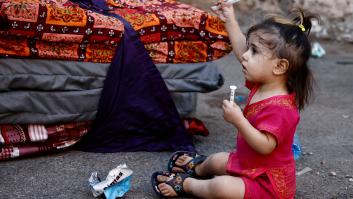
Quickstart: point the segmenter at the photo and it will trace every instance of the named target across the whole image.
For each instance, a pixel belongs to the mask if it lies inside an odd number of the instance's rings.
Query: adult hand
[[[241,109],[235,102],[231,102],[227,100],[224,100],[223,103],[223,107],[222,105],[223,111],[223,116],[225,120],[226,121],[235,125],[236,125],[239,120],[244,117]]]

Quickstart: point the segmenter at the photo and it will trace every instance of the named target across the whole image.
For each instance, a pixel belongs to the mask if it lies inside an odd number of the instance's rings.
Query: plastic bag
[[[301,142],[299,136],[298,137],[297,133],[295,133],[292,146],[293,156],[294,154],[294,159],[297,160],[300,158],[302,150],[301,147]]]
[[[312,45],[311,54],[312,56],[317,58],[321,57],[326,54],[326,52],[322,46],[317,42],[314,42]]]
[[[93,195],[94,197],[98,197],[104,194],[105,198],[108,199],[114,199],[120,197],[122,197],[130,188],[130,181],[133,171],[127,168],[126,164],[122,164],[111,170],[109,172],[105,180],[101,181],[96,171],[92,172],[90,177],[88,181]]]

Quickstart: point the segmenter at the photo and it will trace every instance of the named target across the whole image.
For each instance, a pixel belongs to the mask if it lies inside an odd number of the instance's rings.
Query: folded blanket
[[[61,151],[71,147],[87,134],[91,127],[91,122],[68,122],[70,123],[46,124],[32,124],[18,125],[16,124],[0,125],[0,161],[29,156],[40,155],[46,153],[51,153]],[[191,135],[201,135],[206,136],[208,135],[208,131],[202,122],[194,118],[186,118],[181,120],[185,125],[187,132]]]
[[[0,125],[0,161],[15,158],[46,153],[68,148],[76,143],[85,135],[86,135],[91,125],[91,122],[73,122],[71,123],[65,123],[49,125],[32,124],[20,125]]]
[[[116,47],[119,43],[124,32],[124,25],[116,18],[97,13],[81,8],[74,3],[66,0],[49,0],[45,1],[33,0],[0,0],[0,13],[8,18],[9,28],[0,32],[0,55],[13,57],[42,58],[108,63],[112,60]],[[140,38],[152,59],[156,63],[182,63],[203,62],[218,59],[231,51],[228,38],[222,21],[206,12],[185,4],[170,0],[151,0],[142,2],[138,0],[106,0],[107,4],[112,8],[111,12],[116,13],[125,18],[139,34]]]

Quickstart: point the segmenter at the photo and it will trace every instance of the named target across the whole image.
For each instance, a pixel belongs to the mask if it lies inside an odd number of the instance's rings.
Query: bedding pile
[[[9,26],[7,31],[0,32],[0,55],[24,58],[39,58],[94,62],[110,63],[124,31],[124,24],[115,17],[108,16],[85,9],[72,2],[63,0],[0,0],[1,14],[7,16]],[[211,61],[219,58],[230,52],[230,47],[223,23],[220,19],[194,7],[171,0],[150,0],[146,1],[134,0],[106,0],[107,5],[112,9],[110,12],[118,14],[130,23],[138,34],[152,60],[156,63],[191,63]]]
[[[168,0],[157,0],[143,1],[137,0],[103,1],[109,8],[109,14],[81,7],[75,2],[60,0],[40,1],[32,0],[18,1],[0,0],[1,16],[5,18],[0,33],[0,111],[0,160],[39,154],[65,149],[75,144],[81,150],[98,152],[132,151],[145,150],[149,151],[172,150],[194,150],[191,139],[187,134],[178,114],[185,112],[182,105],[189,99],[191,93],[208,92],[219,88],[224,82],[216,66],[212,61],[223,56],[231,50],[223,24],[219,19],[191,6]],[[97,138],[97,126],[115,126],[108,130],[104,129]],[[134,110],[130,108],[145,102],[151,103],[143,108]],[[105,110],[114,110],[111,118],[102,119],[101,115],[107,115]],[[108,99],[114,106],[102,106],[104,99]],[[147,87],[151,92],[135,91]]]

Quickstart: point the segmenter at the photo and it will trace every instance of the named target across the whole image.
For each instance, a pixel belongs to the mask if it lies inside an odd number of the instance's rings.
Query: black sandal
[[[195,169],[196,165],[200,164],[206,160],[207,156],[197,154],[197,153],[186,151],[178,151],[172,154],[168,163],[168,171],[170,172],[174,172],[172,167],[176,167],[181,169],[184,173],[188,174],[193,177],[201,177],[196,174]],[[177,159],[184,155],[186,155],[192,158],[192,159],[185,164],[183,165],[176,165],[175,163]]]
[[[185,192],[183,188],[183,182],[184,182],[186,178],[191,177],[190,175],[182,173],[173,173],[161,171],[156,171],[158,172],[154,172],[151,177],[151,183],[154,191],[161,197],[167,198],[161,192],[158,187],[159,184],[164,183],[170,185],[177,194],[178,195],[174,197],[186,197],[191,196]],[[166,181],[162,182],[158,181],[157,177],[160,175],[165,176],[169,178],[172,177],[172,178]]]

